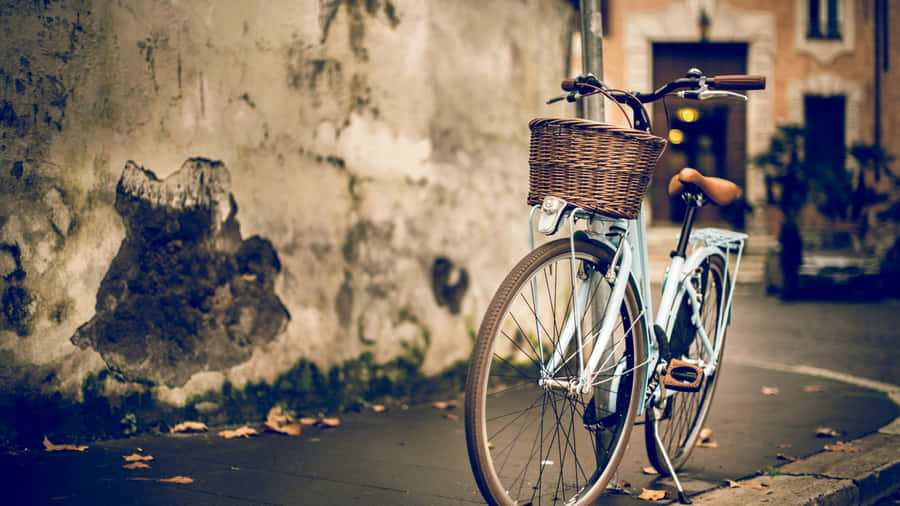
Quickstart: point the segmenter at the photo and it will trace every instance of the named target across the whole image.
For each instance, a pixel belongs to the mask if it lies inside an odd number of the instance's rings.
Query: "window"
[[[807,38],[812,39],[841,39],[839,17],[839,4],[838,0],[808,0],[808,21]]]
[[[843,171],[845,162],[845,135],[846,97],[842,95],[823,96],[819,95],[805,95],[804,100],[804,111],[806,132],[805,155],[806,161],[823,169]]]

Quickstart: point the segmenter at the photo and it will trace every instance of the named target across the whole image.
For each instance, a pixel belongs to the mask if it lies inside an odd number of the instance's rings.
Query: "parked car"
[[[884,294],[884,279],[880,272],[881,260],[872,249],[864,247],[854,231],[828,228],[800,228],[800,234],[803,244],[802,259],[799,271],[797,291],[792,296],[822,298],[881,298]],[[779,293],[784,294],[785,288],[784,278],[781,266],[781,245],[777,244],[767,252],[765,263],[765,282],[769,294]]]

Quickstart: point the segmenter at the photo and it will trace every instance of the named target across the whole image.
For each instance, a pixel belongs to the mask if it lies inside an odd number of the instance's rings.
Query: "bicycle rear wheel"
[[[610,342],[601,345],[597,336],[612,288],[604,276],[613,256],[608,248],[584,241],[575,241],[575,284],[572,279],[572,260],[569,239],[560,239],[539,247],[524,258],[504,280],[490,304],[479,331],[468,370],[465,411],[465,422],[469,457],[478,486],[489,504],[588,504],[604,491],[625,451],[640,399],[639,366],[643,365],[642,325],[637,298],[629,283],[621,307],[611,309],[618,320]],[[580,377],[576,338],[563,348],[561,341],[574,307],[585,305],[582,317],[583,353],[585,362],[595,347],[604,346],[592,394],[574,393],[564,386]],[[562,356],[551,374],[541,375],[556,348]],[[570,331],[574,326],[574,319],[568,325]],[[547,379],[557,381],[550,387]]]
[[[662,406],[652,406],[647,412],[647,422],[645,426],[645,439],[648,456],[653,467],[662,475],[668,475],[669,471],[655,437],[658,433],[674,469],[678,469],[686,462],[695,446],[708,415],[717,382],[721,372],[725,335],[723,331],[720,343],[713,342],[713,349],[717,355],[717,368],[705,378],[698,392],[680,392],[670,391]],[[701,265],[698,275],[686,281],[693,283],[700,297],[700,316],[703,327],[710,340],[715,340],[724,294],[728,293],[729,282],[723,259],[718,256],[710,256]],[[709,355],[690,320],[691,312],[689,302],[685,296],[671,336],[672,356],[702,367],[710,361]]]

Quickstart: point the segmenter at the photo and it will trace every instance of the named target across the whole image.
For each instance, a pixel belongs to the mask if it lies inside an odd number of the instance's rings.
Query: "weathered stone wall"
[[[414,350],[424,373],[434,373],[467,356],[483,309],[507,268],[526,250],[527,120],[556,112],[543,105],[564,73],[573,7],[565,0],[419,2],[414,0],[177,1],[5,0],[0,3],[0,290],[0,389],[80,396],[83,383],[105,369],[102,392],[126,392],[147,384],[157,400],[179,405],[191,396],[228,383],[271,382],[303,360],[328,368],[366,354],[378,365]]]

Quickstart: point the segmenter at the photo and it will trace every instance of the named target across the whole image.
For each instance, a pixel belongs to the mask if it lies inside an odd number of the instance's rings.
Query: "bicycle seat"
[[[686,167],[670,179],[668,186],[668,192],[670,196],[677,196],[691,190],[692,187],[698,189],[711,201],[720,206],[725,206],[731,203],[742,195],[742,189],[734,183],[726,179],[714,177],[708,177],[704,176],[698,171],[692,168]]]

